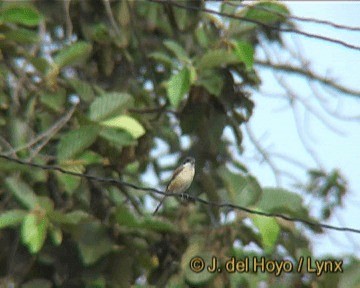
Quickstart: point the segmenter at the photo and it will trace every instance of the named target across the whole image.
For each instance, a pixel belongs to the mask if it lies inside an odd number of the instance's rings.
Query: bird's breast
[[[181,172],[173,179],[169,185],[167,190],[168,192],[177,193],[181,193],[188,189],[194,177],[195,169],[191,167],[185,166]]]

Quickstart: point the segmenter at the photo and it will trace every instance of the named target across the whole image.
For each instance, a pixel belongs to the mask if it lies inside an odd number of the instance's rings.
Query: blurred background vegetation
[[[316,222],[327,220],[347,192],[346,182],[337,170],[327,173],[318,168],[309,171],[309,183],[298,183],[304,193],[312,193],[325,202],[319,219],[313,219],[300,194],[280,187],[266,187],[248,171],[246,163],[241,162],[243,131],[255,108],[251,93],[262,84],[257,70],[272,63],[263,62],[256,66],[255,50],[267,43],[283,46],[281,35],[286,29],[295,29],[285,3],[264,2],[248,7],[236,2],[225,2],[218,5],[218,12],[237,17],[222,17],[202,10],[209,8],[203,2],[107,1],[10,1],[0,3],[0,154],[40,164],[56,165],[70,171],[122,180],[142,187],[150,176],[158,188],[168,182],[170,173],[184,157],[190,155],[196,158],[196,177],[188,193],[215,202],[226,202],[262,211],[278,213]],[[200,256],[210,263],[211,256],[216,256],[222,264],[232,256],[241,259],[255,256],[297,262],[300,256],[312,256],[311,236],[324,233],[323,229],[275,219],[168,198],[157,217],[150,216],[159,196],[112,183],[102,183],[64,174],[57,171],[36,169],[0,158],[0,287],[183,287],[359,287],[359,261],[351,256],[344,257],[343,273],[325,273],[319,277],[312,273],[283,273],[278,277],[273,273],[225,273],[191,272],[189,265],[191,257]],[[172,155],[175,161],[166,160],[166,155]],[[336,83],[322,83],[333,88]]]

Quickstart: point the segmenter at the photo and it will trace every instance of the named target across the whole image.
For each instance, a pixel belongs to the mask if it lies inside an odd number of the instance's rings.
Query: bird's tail
[[[155,215],[161,206],[164,201],[166,197],[167,196],[164,196],[159,203],[153,213],[153,215]]]

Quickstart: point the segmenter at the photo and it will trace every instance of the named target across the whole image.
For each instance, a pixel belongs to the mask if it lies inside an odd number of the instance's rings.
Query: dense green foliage
[[[215,202],[227,202],[268,212],[275,212],[313,221],[299,195],[287,190],[262,186],[260,180],[251,175],[235,155],[243,150],[241,125],[250,119],[255,108],[248,88],[256,89],[261,84],[254,65],[254,51],[261,41],[282,42],[278,31],[228,17],[223,22],[213,15],[166,4],[141,1],[59,1],[29,2],[10,1],[0,3],[0,152],[40,164],[58,165],[66,170],[119,179],[144,187],[143,175],[150,170],[160,185],[174,166],[164,166],[160,153],[176,155],[179,160],[188,155],[195,156],[197,171],[190,193]],[[214,255],[223,263],[233,255],[239,259],[253,256],[297,262],[300,256],[311,256],[311,239],[304,234],[304,230],[323,233],[319,228],[302,226],[274,218],[267,218],[168,198],[157,217],[150,214],[159,197],[148,193],[113,184],[91,181],[53,171],[23,166],[0,159],[0,287],[9,287],[10,283],[27,287],[147,287],[257,287],[261,281],[267,283],[267,287],[355,287],[359,262],[349,260],[344,273],[325,273],[320,277],[305,271],[281,274],[278,278],[274,273],[209,273],[205,270],[197,274],[190,270],[190,259],[199,255],[209,262]],[[264,11],[219,4],[220,11],[259,21],[272,26],[291,25],[284,17]],[[345,192],[339,180],[314,171],[312,175],[318,182],[312,189],[319,192],[337,185],[338,197],[327,209],[327,219]],[[284,4],[262,3],[261,5],[285,14],[289,13]],[[204,5],[199,1],[179,4],[200,8]],[[227,127],[235,136],[233,141],[223,136]]]

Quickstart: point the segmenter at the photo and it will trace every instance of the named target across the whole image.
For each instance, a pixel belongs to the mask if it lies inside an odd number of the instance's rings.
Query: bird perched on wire
[[[195,172],[195,159],[192,157],[187,157],[183,162],[174,172],[167,186],[165,193],[182,193],[186,191],[190,186],[193,180]],[[153,213],[154,216],[159,209],[165,199],[166,195],[161,199],[161,201],[160,202]]]

